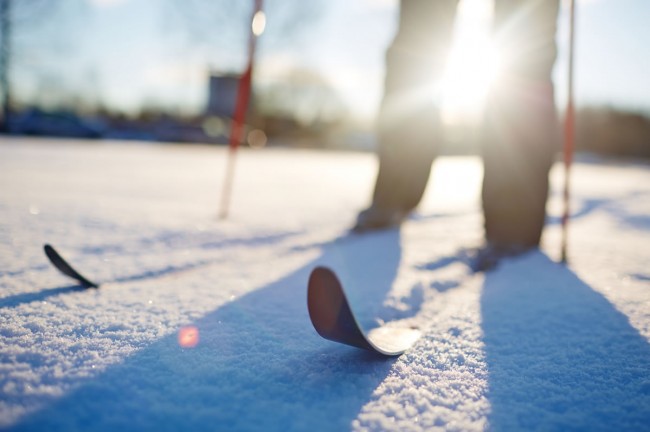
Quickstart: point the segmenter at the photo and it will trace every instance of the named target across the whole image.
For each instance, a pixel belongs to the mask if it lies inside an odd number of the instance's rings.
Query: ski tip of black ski
[[[86,278],[76,270],[64,259],[54,247],[49,244],[44,244],[43,249],[45,254],[54,267],[63,274],[78,281],[83,286],[86,288],[99,288],[99,285]]]
[[[341,283],[336,275],[331,269],[324,267],[316,267],[311,273],[308,284],[308,309],[312,325],[321,336],[332,341],[368,350],[372,352],[386,356],[399,356],[412,346],[418,339],[421,333],[417,329],[382,326],[367,333],[361,328],[350,306]]]

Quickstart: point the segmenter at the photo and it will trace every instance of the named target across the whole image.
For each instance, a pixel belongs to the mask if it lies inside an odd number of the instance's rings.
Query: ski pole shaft
[[[255,50],[258,33],[254,27],[256,18],[262,9],[262,0],[254,0],[254,7],[250,22],[250,30],[248,46],[248,56],[246,69],[239,80],[236,101],[230,133],[229,148],[221,198],[221,203],[219,216],[222,220],[228,217],[230,203],[234,177],[237,152],[244,135],[244,125],[249,103]]]
[[[570,215],[570,180],[571,168],[573,160],[575,132],[575,111],[573,95],[574,55],[575,8],[575,0],[570,0],[569,25],[569,48],[567,105],[566,108],[564,126],[564,179],[563,202],[562,229],[561,259],[564,264],[568,259],[568,227]]]

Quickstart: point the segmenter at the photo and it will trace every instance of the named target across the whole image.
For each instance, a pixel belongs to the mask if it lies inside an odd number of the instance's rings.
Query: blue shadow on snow
[[[535,253],[500,267],[498,271],[486,273],[481,302],[482,322],[489,377],[489,398],[492,409],[489,419],[491,430],[626,430],[635,431],[650,430],[650,345],[614,306],[565,267],[553,262],[541,253]]]
[[[321,257],[283,278],[224,305],[193,323],[200,330],[200,344],[194,349],[179,348],[176,334],[163,338],[108,369],[98,376],[80,383],[80,387],[36,413],[22,419],[11,430],[85,431],[166,430],[253,430],[302,431],[347,430],[373,392],[389,373],[394,360],[375,356],[367,352],[326,341],[318,336],[310,323],[306,306],[306,282],[314,265],[330,265],[337,271],[362,317],[370,318],[380,306],[395,279],[401,256],[399,231],[395,230],[371,236],[362,236],[347,242],[336,242],[324,248]]]

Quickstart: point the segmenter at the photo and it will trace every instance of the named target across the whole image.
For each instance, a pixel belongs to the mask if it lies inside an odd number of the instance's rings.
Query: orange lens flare
[[[193,348],[197,346],[199,342],[199,331],[197,327],[191,326],[187,326],[181,328],[178,333],[178,341],[179,345],[183,348]]]

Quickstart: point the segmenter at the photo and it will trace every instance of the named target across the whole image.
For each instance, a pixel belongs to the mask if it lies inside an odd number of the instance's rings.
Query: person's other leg
[[[506,253],[515,253],[538,246],[545,220],[545,209],[548,193],[548,174],[556,153],[559,149],[560,137],[551,78],[552,69],[556,56],[555,36],[559,0],[495,0],[495,34],[502,61],[502,73],[489,98],[486,116],[486,140],[483,153],[484,165],[484,175],[482,195],[485,224],[485,235],[488,245]]]
[[[386,73],[383,98],[377,123],[379,168],[371,207],[360,214],[355,229],[359,231],[381,228],[397,224],[419,203],[428,180],[434,156],[434,143],[439,132],[439,120],[438,111],[434,104],[432,88],[435,80],[442,73],[452,32],[457,0],[402,0],[400,4],[400,14],[398,31],[386,55]]]

